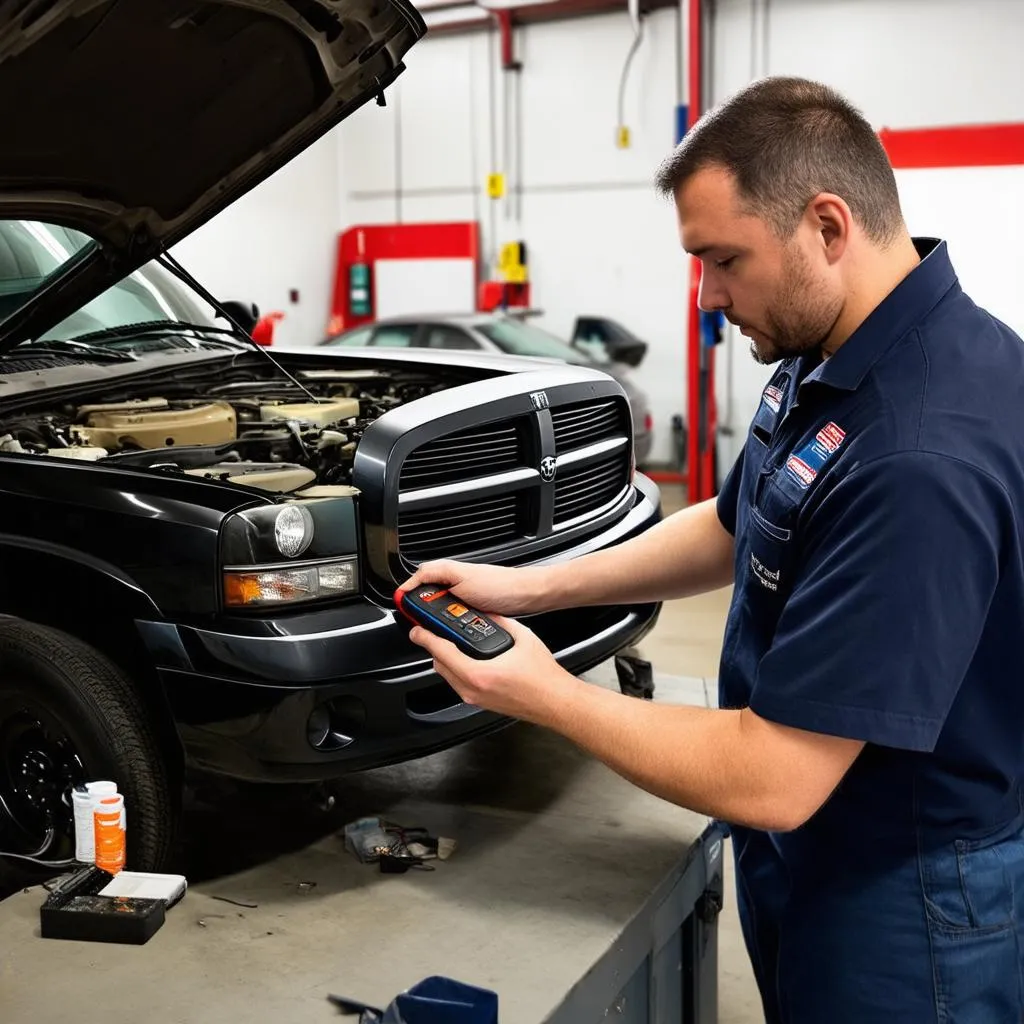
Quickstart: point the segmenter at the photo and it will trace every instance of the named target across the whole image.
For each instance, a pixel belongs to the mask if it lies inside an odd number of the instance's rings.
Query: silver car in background
[[[635,455],[638,467],[644,466],[649,458],[653,442],[653,420],[647,395],[632,379],[631,371],[642,359],[646,346],[612,321],[591,317],[582,317],[577,321],[574,340],[570,343],[514,315],[478,313],[446,315],[409,315],[381,319],[325,339],[320,345],[350,348],[415,348],[471,350],[557,361],[599,369],[615,379],[626,393],[632,411]]]

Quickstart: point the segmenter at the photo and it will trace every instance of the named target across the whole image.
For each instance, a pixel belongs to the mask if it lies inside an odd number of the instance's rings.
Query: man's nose
[[[698,290],[697,302],[700,309],[708,313],[727,309],[731,301],[727,291],[714,279],[715,275],[704,270],[701,275]]]

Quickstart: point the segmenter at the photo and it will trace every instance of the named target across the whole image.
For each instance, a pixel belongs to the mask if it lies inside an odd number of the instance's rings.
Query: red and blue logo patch
[[[827,461],[843,444],[846,434],[836,423],[830,422],[819,430],[814,439],[790,456],[784,467],[804,489],[812,484]]]
[[[774,385],[768,385],[763,392],[763,399],[768,406],[777,414],[780,410],[784,393],[781,389]]]

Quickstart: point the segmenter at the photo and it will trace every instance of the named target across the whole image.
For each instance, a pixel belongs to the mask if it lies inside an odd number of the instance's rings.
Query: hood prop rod
[[[307,395],[314,404],[320,404],[321,400],[287,370],[262,346],[253,339],[215,297],[196,280],[177,260],[165,251],[157,257],[157,261],[176,277],[185,283],[224,317],[247,342],[264,357],[270,361],[274,367]]]

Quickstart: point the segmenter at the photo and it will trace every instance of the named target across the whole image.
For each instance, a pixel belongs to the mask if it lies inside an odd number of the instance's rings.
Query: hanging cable
[[[73,858],[57,861],[50,861],[39,859],[33,856],[0,851],[0,857],[5,858],[11,858],[31,863],[38,866],[49,868],[62,868],[71,866],[78,862]],[[52,838],[52,832],[47,844]]]
[[[639,0],[628,0],[628,11],[633,26],[634,38],[626,57],[619,84],[617,116],[617,143],[620,148],[628,148],[630,143],[629,130],[625,122],[625,91],[630,68],[634,58],[643,41],[643,27],[639,9]]]
[[[0,850],[0,857],[11,858],[26,861],[44,867],[67,867],[77,862],[73,859],[58,861],[46,861],[38,859],[49,850],[54,838],[54,829],[50,827],[41,846],[30,854],[19,854]],[[17,824],[17,820],[10,810],[1,792],[0,795],[0,807],[9,820]]]

